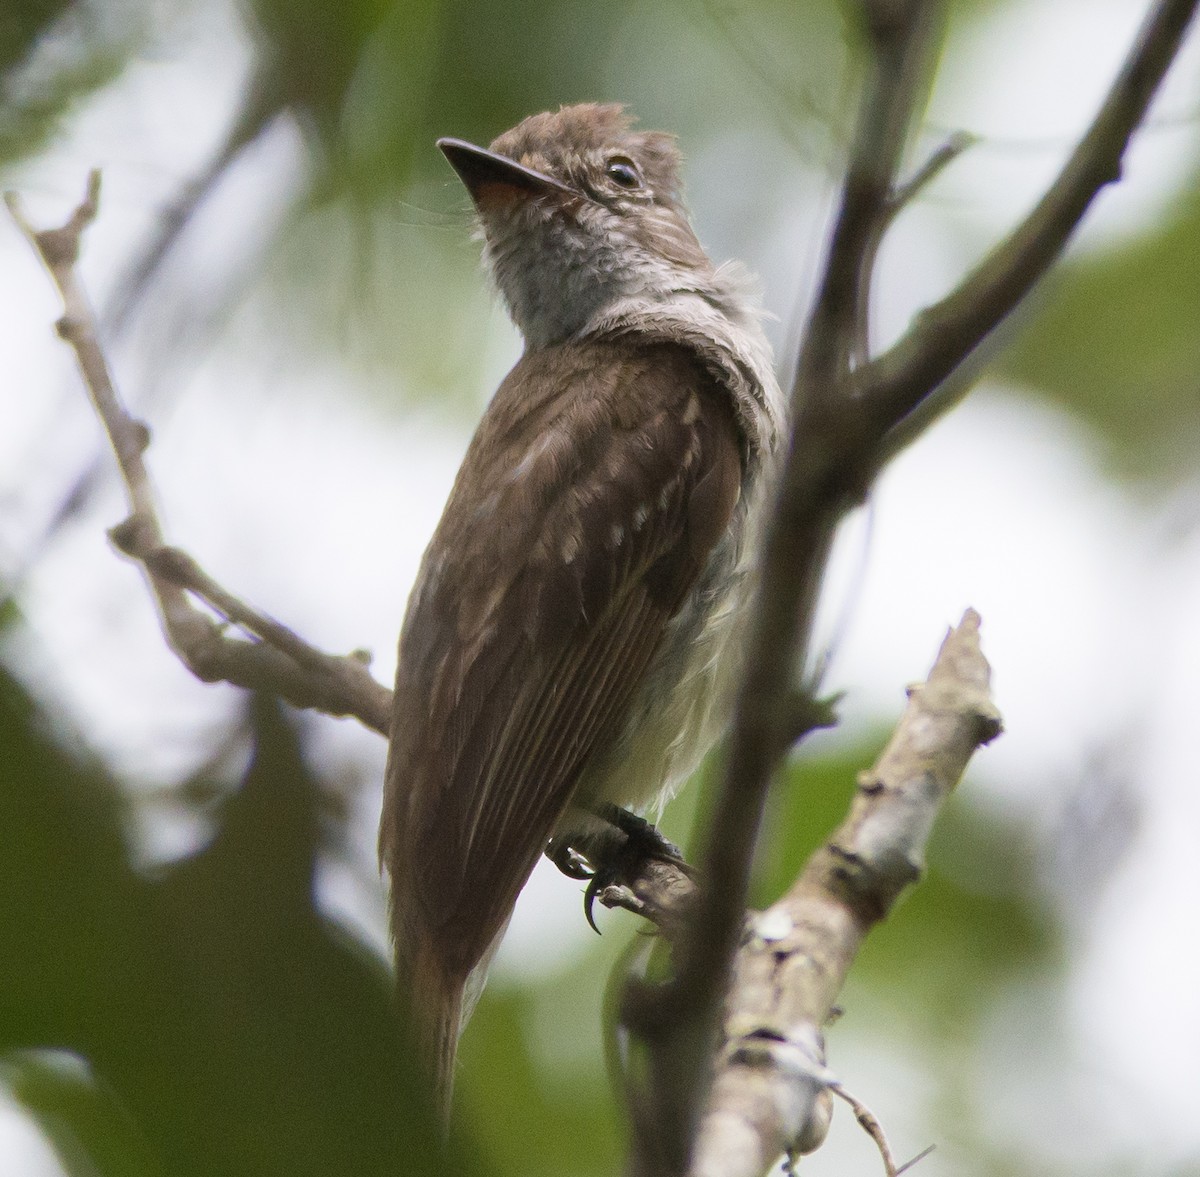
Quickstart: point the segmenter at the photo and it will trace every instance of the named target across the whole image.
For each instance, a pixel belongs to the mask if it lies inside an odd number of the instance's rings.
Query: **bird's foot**
[[[663,836],[651,822],[629,811],[612,804],[602,804],[591,811],[605,824],[599,829],[562,835],[551,840],[546,851],[547,857],[565,874],[572,878],[589,880],[584,896],[585,917],[593,930],[599,933],[593,914],[594,900],[605,888],[637,875],[647,862],[655,860],[670,862],[688,868],[679,848]]]
[[[546,857],[566,876],[578,880],[591,879],[595,873],[586,856],[574,847],[571,837],[564,835],[550,839],[545,852]]]

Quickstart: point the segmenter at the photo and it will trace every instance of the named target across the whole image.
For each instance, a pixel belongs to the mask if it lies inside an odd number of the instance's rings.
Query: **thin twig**
[[[888,203],[889,223],[952,163],[968,150],[979,143],[979,137],[966,131],[959,131],[952,134],[938,146],[912,176],[893,191]]]
[[[851,368],[855,351],[866,352],[864,310],[868,303],[878,240],[890,218],[895,182],[914,116],[930,74],[931,52],[940,31],[943,5],[935,0],[874,0],[863,5],[868,56],[864,93],[831,238],[799,362],[794,398],[837,400],[841,394],[839,374]]]
[[[884,1165],[885,1177],[897,1177],[897,1166],[882,1125],[873,1112],[839,1083],[830,1084],[830,1090],[850,1106],[854,1112],[856,1121],[871,1138],[876,1145]]]
[[[46,266],[60,294],[65,312],[57,325],[59,335],[74,351],[85,386],[116,457],[130,508],[130,517],[109,532],[115,546],[143,567],[169,645],[189,670],[204,681],[226,681],[242,687],[271,690],[295,705],[357,719],[385,736],[390,724],[391,692],[368,673],[364,655],[332,656],[309,645],[290,630],[223,589],[188,554],[165,544],[153,487],[143,456],[151,441],[147,426],[128,412],[118,394],[98,336],[95,316],[76,271],[83,233],[98,213],[101,184],[100,172],[90,172],[85,198],[62,227],[40,231],[31,225],[14,193],[4,196],[12,216]],[[216,622],[192,603],[191,593],[259,639],[250,643],[227,636]]]
[[[912,1157],[897,1168],[894,1177],[902,1177],[903,1174],[910,1171],[922,1161],[935,1151],[936,1146],[931,1144]]]
[[[807,87],[790,88],[788,84],[795,72],[790,62],[786,69],[771,69],[767,47],[755,41],[748,30],[735,24],[734,14],[745,15],[736,5],[722,3],[717,0],[705,0],[702,8],[715,33],[717,43],[732,52],[750,79],[762,89],[767,100],[761,108],[766,115],[773,119],[781,135],[799,158],[811,163],[812,145],[798,129],[796,115],[800,114],[810,121],[831,128],[834,120],[833,112],[818,103]],[[684,11],[690,13],[692,6],[684,6]]]

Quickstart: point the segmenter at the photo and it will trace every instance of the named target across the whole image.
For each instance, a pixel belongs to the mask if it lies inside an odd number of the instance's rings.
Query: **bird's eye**
[[[628,157],[619,155],[611,157],[605,164],[605,176],[619,187],[628,190],[635,190],[641,188],[643,181],[637,165]]]

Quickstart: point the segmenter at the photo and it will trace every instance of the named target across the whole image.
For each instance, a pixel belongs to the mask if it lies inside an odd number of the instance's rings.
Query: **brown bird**
[[[752,553],[782,431],[783,407],[755,304],[738,269],[711,264],[692,231],[680,195],[680,155],[668,134],[635,131],[619,106],[584,104],[532,116],[483,149],[452,138],[438,142],[477,206],[492,275],[527,346],[496,392],[473,438],[410,597],[401,638],[380,840],[381,857],[391,877],[391,916],[398,966],[443,1111],[448,1112],[457,1039],[521,889],[551,837],[567,840],[590,827],[588,813],[607,803],[641,808],[666,797],[694,770],[727,718],[753,570]]]

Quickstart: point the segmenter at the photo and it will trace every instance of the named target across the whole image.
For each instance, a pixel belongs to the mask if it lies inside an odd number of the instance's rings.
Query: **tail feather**
[[[420,1053],[432,1081],[435,1106],[444,1129],[449,1124],[458,1041],[463,1019],[464,980],[448,973],[436,952],[432,951],[427,942],[422,942],[413,956],[408,976],[410,1005]]]

